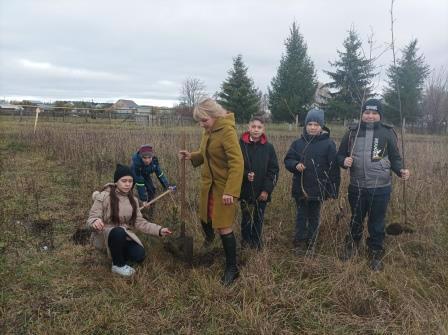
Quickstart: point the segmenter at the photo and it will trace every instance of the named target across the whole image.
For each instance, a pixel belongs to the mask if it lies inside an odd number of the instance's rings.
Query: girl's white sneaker
[[[135,269],[128,265],[121,266],[121,267],[114,265],[112,265],[112,272],[120,275],[125,277],[129,277],[133,275],[135,273]]]

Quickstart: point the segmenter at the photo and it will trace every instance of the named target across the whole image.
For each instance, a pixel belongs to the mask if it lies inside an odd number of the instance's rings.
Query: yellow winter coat
[[[210,132],[204,132],[202,138],[199,150],[195,152],[192,152],[191,161],[194,168],[202,164],[201,178],[199,214],[201,220],[207,223],[208,195],[212,190],[213,200],[212,224],[214,228],[226,228],[232,226],[236,211],[236,204],[230,205],[224,205],[222,201],[223,194],[231,195],[239,199],[244,170],[244,162],[236,131],[234,113],[230,113],[225,116],[216,120]]]

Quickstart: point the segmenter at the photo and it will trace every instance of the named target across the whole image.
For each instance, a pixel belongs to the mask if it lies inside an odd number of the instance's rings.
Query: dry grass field
[[[150,129],[133,125],[42,122],[33,135],[33,120],[18,121],[2,117],[0,127],[0,333],[5,334],[448,334],[448,137],[407,135],[407,161],[413,175],[407,184],[408,220],[415,233],[386,237],[385,271],[371,273],[364,254],[347,263],[339,261],[338,252],[342,245],[349,217],[347,198],[347,174],[344,170],[340,199],[326,203],[323,209],[319,240],[314,257],[299,257],[294,254],[292,243],[295,209],[290,193],[291,176],[281,164],[280,178],[271,203],[267,208],[264,235],[266,246],[262,252],[240,251],[241,278],[230,289],[220,285],[219,279],[224,261],[220,241],[216,240],[214,258],[198,254],[202,239],[197,216],[199,170],[187,165],[187,231],[194,236],[196,256],[193,266],[187,266],[167,252],[161,239],[142,237],[149,254],[134,278],[127,280],[111,274],[109,260],[90,246],[74,243],[72,236],[84,223],[91,205],[91,193],[112,179],[115,163],[129,163],[131,154],[141,143],[153,143],[166,174],[174,184],[178,181],[179,164],[176,158],[183,130],[187,135],[187,148],[195,149],[201,136],[199,127]],[[280,163],[298,131],[268,124],[268,138],[275,145]],[[154,222],[173,226],[179,201],[176,195],[157,202]],[[388,222],[402,222],[402,182],[394,177],[394,190],[387,217]],[[344,129],[338,128],[333,137],[339,142]],[[235,230],[239,239],[239,225],[236,217]]]

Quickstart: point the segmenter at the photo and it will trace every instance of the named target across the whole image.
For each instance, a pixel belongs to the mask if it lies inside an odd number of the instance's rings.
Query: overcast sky
[[[0,0],[0,98],[27,98],[47,101],[64,100],[114,101],[119,98],[133,99],[139,104],[171,105],[177,101],[182,83],[187,77],[199,78],[206,84],[208,93],[213,94],[220,86],[232,64],[232,58],[240,54],[257,86],[265,93],[277,70],[291,24],[295,19],[308,46],[308,53],[314,62],[319,81],[329,80],[322,71],[331,69],[327,61],[335,60],[349,29],[353,24],[363,41],[373,30],[378,54],[390,41],[390,0],[330,0],[260,1],[228,0],[224,1],[202,0],[125,0]],[[448,67],[448,0],[397,0],[394,8],[396,47],[402,48],[414,38],[418,38],[418,46],[432,68]],[[391,52],[387,51],[376,63],[383,69],[376,81],[380,84],[385,78],[385,67],[391,62]]]

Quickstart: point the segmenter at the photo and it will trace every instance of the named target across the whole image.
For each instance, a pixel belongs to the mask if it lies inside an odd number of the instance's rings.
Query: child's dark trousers
[[[295,198],[297,210],[294,242],[306,241],[310,242],[314,241],[317,237],[318,229],[320,221],[320,217],[321,201],[317,200],[308,200]]]
[[[135,263],[139,263],[143,261],[145,257],[145,251],[143,247],[139,244],[132,240],[129,240],[126,233],[124,229],[120,227],[115,227],[110,231],[108,238],[108,243],[112,258],[113,265],[119,266],[120,267],[125,265],[129,262]]]
[[[264,218],[264,213],[267,203],[263,201],[258,201],[254,204],[250,204],[244,200],[240,201],[242,216],[241,226],[242,242],[243,246],[247,246],[258,249],[262,248],[262,229]]]
[[[369,189],[365,188],[360,188],[350,185],[348,191],[348,198],[351,209],[352,215],[350,223],[350,236],[353,241],[358,241],[362,238],[363,230],[363,222],[366,216],[368,216],[368,222],[367,224],[369,236],[367,239],[367,246],[374,251],[384,249],[385,227],[385,223],[384,221],[388,204],[390,199],[391,187],[385,187]]]

